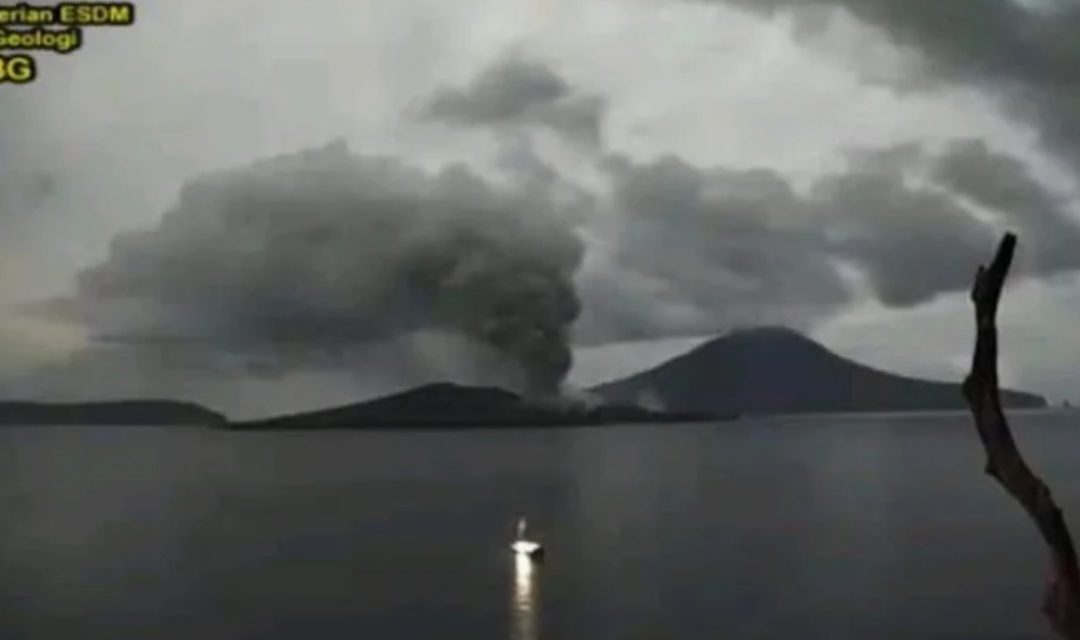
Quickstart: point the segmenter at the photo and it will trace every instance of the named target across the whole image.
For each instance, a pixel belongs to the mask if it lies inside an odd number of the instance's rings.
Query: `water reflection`
[[[519,553],[514,553],[514,579],[512,609],[512,640],[538,640],[540,636],[538,624],[539,614],[539,592],[538,569],[528,555]]]
[[[173,429],[0,429],[0,629],[27,640],[82,637],[113,638],[251,638],[281,640],[310,637],[467,638],[712,638],[725,626],[732,637],[1001,640],[1045,637],[1036,603],[1043,560],[1040,546],[1017,543],[1033,533],[1014,507],[980,477],[981,452],[965,415],[945,418],[748,420],[723,426],[476,432],[362,432],[237,435],[222,431]],[[1080,482],[1075,471],[1080,432],[1065,416],[1016,415],[1032,455],[1066,505],[1080,505]],[[551,555],[541,564],[515,557],[508,547],[507,504],[535,513]]]

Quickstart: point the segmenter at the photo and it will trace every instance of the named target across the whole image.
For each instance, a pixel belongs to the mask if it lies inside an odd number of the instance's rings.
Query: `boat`
[[[515,538],[511,545],[512,549],[516,554],[538,560],[542,558],[544,553],[544,548],[542,544],[534,540],[527,539],[527,524],[525,518],[520,518],[518,521]]]

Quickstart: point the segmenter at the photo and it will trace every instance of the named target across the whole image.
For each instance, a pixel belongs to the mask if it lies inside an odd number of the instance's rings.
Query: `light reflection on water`
[[[512,609],[512,640],[538,640],[540,636],[538,627],[539,611],[539,592],[538,569],[528,555],[515,552]]]
[[[210,430],[163,429],[3,428],[0,437],[0,640],[256,638],[263,640],[334,637],[566,639],[720,637],[802,640],[948,638],[1003,640],[1046,637],[1037,601],[1043,582],[1044,553],[1022,513],[982,476],[983,455],[968,416],[948,417],[749,419],[717,427],[627,427],[619,429],[235,434]],[[1079,432],[1074,415],[1016,415],[1017,436],[1069,515],[1080,512]],[[507,521],[523,511],[535,515],[554,554],[532,565],[510,552]]]

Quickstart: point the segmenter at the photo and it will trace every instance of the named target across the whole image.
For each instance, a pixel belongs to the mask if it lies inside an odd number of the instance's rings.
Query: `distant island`
[[[116,401],[77,403],[51,403],[16,401],[0,401],[0,425],[6,426],[19,425],[61,425],[140,426],[174,425],[179,426],[218,426],[228,421],[225,416],[194,403],[165,400],[123,400]]]
[[[248,421],[234,421],[198,404],[165,400],[140,400],[62,404],[27,402],[0,402],[0,425],[198,425],[239,430],[405,428],[540,427],[716,421],[741,416],[820,413],[963,410],[966,406],[958,383],[921,380],[877,370],[838,355],[797,332],[779,327],[734,331],[646,371],[589,389],[590,401],[569,399],[531,400],[502,389],[441,383],[427,385],[376,399],[328,409]],[[1016,391],[1002,391],[1002,402],[1008,408],[1045,408],[1048,402],[1038,395]]]
[[[715,339],[652,369],[595,387],[591,391],[608,402],[639,404],[663,410],[751,415],[855,412],[904,412],[967,409],[959,383],[930,381],[901,376],[875,369],[840,356],[801,334],[785,328],[759,328],[737,331]],[[1014,408],[1040,408],[1048,406],[1046,399],[1034,394],[1015,391],[1002,391],[1003,406]]]
[[[404,427],[424,428],[441,427],[459,428],[478,427],[580,426],[631,423],[716,421],[723,417],[711,412],[668,412],[623,405],[592,405],[568,400],[550,401],[531,401],[511,392],[496,388],[463,386],[439,382],[374,400],[323,410],[260,420],[228,423],[229,428],[241,430],[274,429],[326,429]]]

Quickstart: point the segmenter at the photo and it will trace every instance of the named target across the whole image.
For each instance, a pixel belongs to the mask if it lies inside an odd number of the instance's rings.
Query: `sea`
[[[234,433],[200,428],[17,427],[0,429],[0,638],[15,640],[118,639],[447,639],[572,640],[639,639],[1015,640],[1053,637],[1039,609],[1049,561],[1041,540],[1021,509],[984,471],[984,454],[968,415],[953,414],[772,417],[693,425],[668,424],[579,428]],[[1013,415],[1014,430],[1022,449],[1080,532],[1080,413],[1037,411]],[[508,548],[520,517],[547,551],[541,562],[516,555]]]

